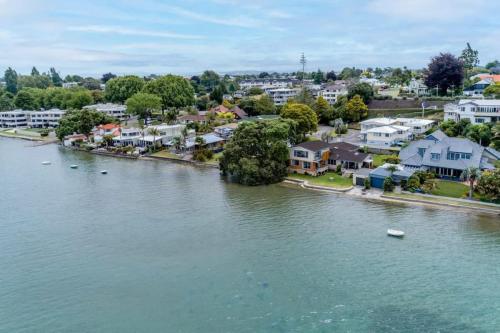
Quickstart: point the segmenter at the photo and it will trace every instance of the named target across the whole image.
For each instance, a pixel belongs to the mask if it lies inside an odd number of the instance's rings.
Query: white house
[[[500,99],[482,100],[473,100],[463,99],[458,102],[458,104],[446,104],[444,107],[444,120],[453,120],[458,122],[462,119],[468,119],[471,123],[476,124],[495,122],[500,120]]]
[[[348,93],[347,85],[343,84],[331,84],[333,85],[328,85],[318,92],[318,96],[321,96],[331,105],[335,104],[340,96],[346,96]]]
[[[136,128],[121,128],[120,133],[120,135],[113,138],[115,145],[120,146],[137,146],[139,141],[142,137],[142,133],[140,129]]]
[[[84,109],[91,109],[96,110],[96,111],[105,113],[110,116],[114,117],[120,120],[126,119],[129,116],[126,112],[127,108],[126,105],[115,104],[111,103],[105,103],[107,104],[99,103],[101,104],[97,104],[84,106]]]
[[[0,127],[7,128],[22,128],[28,126],[28,119],[30,111],[19,110],[10,111],[0,112]]]
[[[420,135],[424,133],[433,127],[436,121],[426,119],[412,118],[387,118],[376,118],[370,119],[360,122],[361,130],[360,134],[363,140],[366,141],[367,137],[366,135],[369,130],[380,127],[389,126],[399,126],[408,127],[411,135]]]
[[[59,121],[65,113],[65,110],[55,109],[49,109],[51,110],[35,111],[29,111],[28,116],[28,126],[32,128],[39,128],[56,127],[59,125]]]
[[[408,86],[408,91],[417,95],[418,96],[428,95],[429,94],[429,90],[427,86],[424,84],[422,80],[417,80],[414,78],[413,77]]]
[[[181,124],[174,125],[169,125],[163,124],[159,125],[148,126],[144,131],[144,135],[139,138],[137,144],[142,147],[152,146],[155,142],[158,145],[165,145],[169,142],[175,137],[179,137],[182,136],[183,129],[185,128],[185,125],[179,125]],[[159,135],[151,135],[150,130],[154,128],[159,131]]]
[[[266,93],[272,98],[274,103],[277,105],[284,105],[288,100],[289,99],[294,97],[298,95],[300,91],[300,89],[296,88],[273,88],[275,89],[270,89],[266,90]]]
[[[367,130],[365,135],[367,144],[373,146],[385,146],[389,147],[403,141],[409,141],[412,137],[411,129],[410,127],[395,125],[385,126],[372,128]]]

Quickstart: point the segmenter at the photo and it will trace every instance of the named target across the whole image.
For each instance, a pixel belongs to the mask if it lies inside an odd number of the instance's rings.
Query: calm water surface
[[[319,193],[276,185],[250,188],[226,183],[219,178],[218,171],[159,162],[121,160],[64,150],[54,145],[34,147],[28,142],[0,138],[0,332],[500,332],[500,221],[494,217],[469,215],[458,212],[369,202],[344,196]],[[388,238],[385,233],[388,227],[400,228],[408,233],[404,240]],[[51,166],[41,166],[43,160],[53,161]],[[78,170],[69,169],[69,164],[79,164]],[[100,175],[102,169],[108,169],[109,175]]]

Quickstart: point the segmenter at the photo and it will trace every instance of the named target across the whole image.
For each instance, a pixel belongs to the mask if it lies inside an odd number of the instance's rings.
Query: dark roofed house
[[[248,117],[248,114],[242,109],[237,106],[235,106],[229,111],[235,114],[236,119],[244,119]]]
[[[342,142],[342,146],[337,143],[330,144],[330,156],[328,162],[329,168],[333,170],[339,165],[346,169],[352,169],[367,168],[371,167],[372,161],[371,155],[357,151],[357,147],[353,145],[346,143]],[[352,149],[350,146],[356,147],[356,149]]]
[[[377,188],[383,188],[384,181],[388,176],[392,179],[394,183],[399,184],[403,181],[407,181],[413,174],[416,170],[411,168],[407,168],[401,165],[385,164],[381,166],[370,172],[370,183],[372,187]],[[390,167],[395,167],[393,172]]]

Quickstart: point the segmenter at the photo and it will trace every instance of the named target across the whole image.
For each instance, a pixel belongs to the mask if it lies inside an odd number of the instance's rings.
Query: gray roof
[[[398,178],[408,178],[415,173],[416,170],[407,168],[405,168],[399,165],[395,165],[397,169],[397,170],[391,173],[392,172],[388,170],[388,165],[384,165],[377,168],[370,172],[370,176],[380,177],[387,178],[385,177],[390,177],[392,176]]]
[[[438,141],[445,139],[443,138],[447,138],[447,135],[439,129],[430,134],[431,135],[426,136],[426,139],[431,139],[431,140],[435,139],[440,140]]]
[[[485,148],[476,143],[464,138],[460,138],[448,137],[439,130],[430,135],[436,138],[444,136],[440,141],[424,140],[420,140],[412,142],[406,147],[401,150],[399,156],[403,165],[420,167],[424,166],[431,167],[438,167],[449,168],[459,170],[463,170],[469,167],[476,167],[480,168],[483,162],[483,154]],[[464,153],[471,154],[471,159],[463,159],[451,160],[447,158],[449,152]],[[431,154],[439,154],[439,158],[431,158]],[[418,152],[425,149],[422,155]]]

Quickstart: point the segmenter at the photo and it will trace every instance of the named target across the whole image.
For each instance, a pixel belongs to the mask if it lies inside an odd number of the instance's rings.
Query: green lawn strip
[[[222,156],[223,152],[218,152],[220,153],[215,153],[211,159],[206,162],[206,163],[210,164],[217,165],[219,164],[219,160]]]
[[[175,154],[171,153],[167,151],[160,151],[155,153],[154,153],[150,156],[156,157],[172,159],[182,160],[183,159]]]
[[[484,205],[478,202],[472,202],[457,201],[450,198],[442,197],[434,196],[436,197],[429,197],[408,193],[393,193],[385,192],[383,196],[398,199],[402,199],[417,200],[422,202],[426,202],[432,204],[440,203],[443,204],[476,208],[482,208],[498,210],[500,213],[500,205],[498,208],[494,206],[488,205]]]
[[[441,196],[456,198],[466,198],[469,190],[469,187],[461,183],[452,181],[440,180],[436,180],[436,187],[431,192],[431,194]]]
[[[352,178],[343,177],[335,173],[329,172],[324,175],[316,177],[311,176],[307,175],[297,174],[289,174],[289,178],[308,181],[309,184],[334,188],[340,188],[344,189],[352,186]]]

